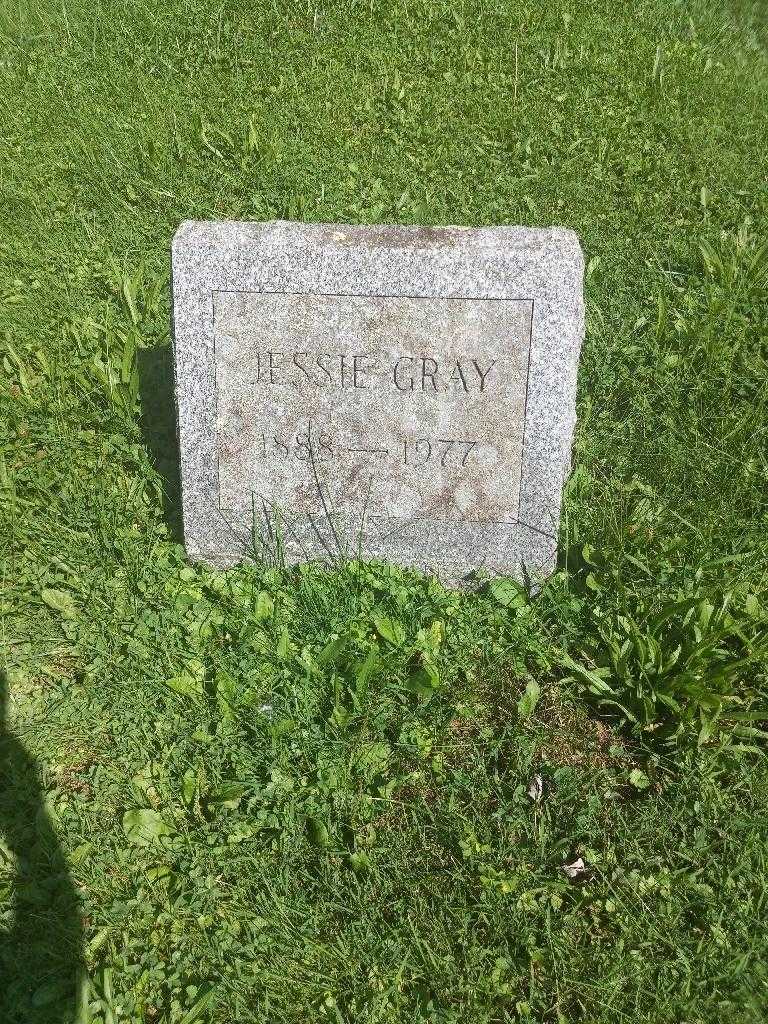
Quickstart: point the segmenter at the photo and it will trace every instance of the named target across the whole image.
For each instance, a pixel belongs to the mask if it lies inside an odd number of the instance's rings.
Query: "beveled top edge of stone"
[[[266,242],[275,247],[289,247],[297,242],[317,246],[364,246],[373,249],[448,249],[452,248],[475,249],[561,251],[583,263],[583,254],[578,236],[574,230],[562,227],[494,226],[431,226],[386,224],[378,225],[304,222],[283,220],[261,221],[201,221],[187,220],[180,224],[173,238],[172,247],[174,254],[181,256],[184,251],[211,244],[231,245]]]

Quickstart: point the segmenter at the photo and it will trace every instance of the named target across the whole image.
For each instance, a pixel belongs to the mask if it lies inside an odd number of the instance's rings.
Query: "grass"
[[[0,745],[0,1019],[10,1024],[251,1022],[658,1022],[763,1021],[768,1000],[765,922],[768,791],[764,749],[766,710],[767,245],[768,74],[764,4],[646,1],[633,5],[405,2],[297,4],[4,2],[0,4],[2,386],[0,641],[8,708]],[[282,570],[255,565],[217,574],[187,563],[180,545],[169,371],[168,243],[180,219],[281,217],[328,221],[564,224],[578,230],[587,254],[587,335],[580,369],[579,424],[561,537],[562,568],[535,601],[508,583],[456,595],[421,577],[378,565]]]

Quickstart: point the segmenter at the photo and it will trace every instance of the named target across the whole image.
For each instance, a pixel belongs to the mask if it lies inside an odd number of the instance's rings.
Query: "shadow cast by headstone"
[[[0,1020],[5,1024],[71,1024],[78,1014],[80,981],[83,975],[82,925],[79,901],[64,854],[46,809],[38,766],[18,738],[7,729],[6,718],[8,688],[6,674],[0,671],[0,873],[0,890],[6,886],[13,905],[12,918],[0,922]]]
[[[141,411],[139,422],[144,440],[155,467],[162,480],[163,492],[163,511],[170,538],[181,543],[182,537],[181,494],[180,486],[179,459],[174,392],[174,375],[172,349],[169,345],[140,350],[137,354],[139,375],[139,391]]]

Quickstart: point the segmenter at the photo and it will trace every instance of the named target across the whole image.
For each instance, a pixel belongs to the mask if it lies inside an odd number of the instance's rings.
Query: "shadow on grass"
[[[76,1016],[79,1001],[78,982],[82,972],[82,929],[79,902],[66,860],[46,811],[37,763],[6,726],[7,677],[0,671],[0,905],[13,898],[13,918],[0,921],[0,1020],[5,1024],[69,1024]]]
[[[182,542],[182,527],[178,444],[177,440],[172,349],[169,345],[138,351],[139,389],[141,408],[140,425],[144,439],[155,467],[163,481],[163,511],[171,540]]]

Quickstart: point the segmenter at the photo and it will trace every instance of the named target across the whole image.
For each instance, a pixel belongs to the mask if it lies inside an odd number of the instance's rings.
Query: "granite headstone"
[[[583,258],[576,234],[563,229],[367,226],[281,223],[184,222],[173,241],[173,329],[185,544],[190,557],[224,567],[250,556],[299,560],[367,557],[422,568],[454,585],[483,574],[543,577],[554,567],[563,482],[570,466],[578,359],[583,332]]]

